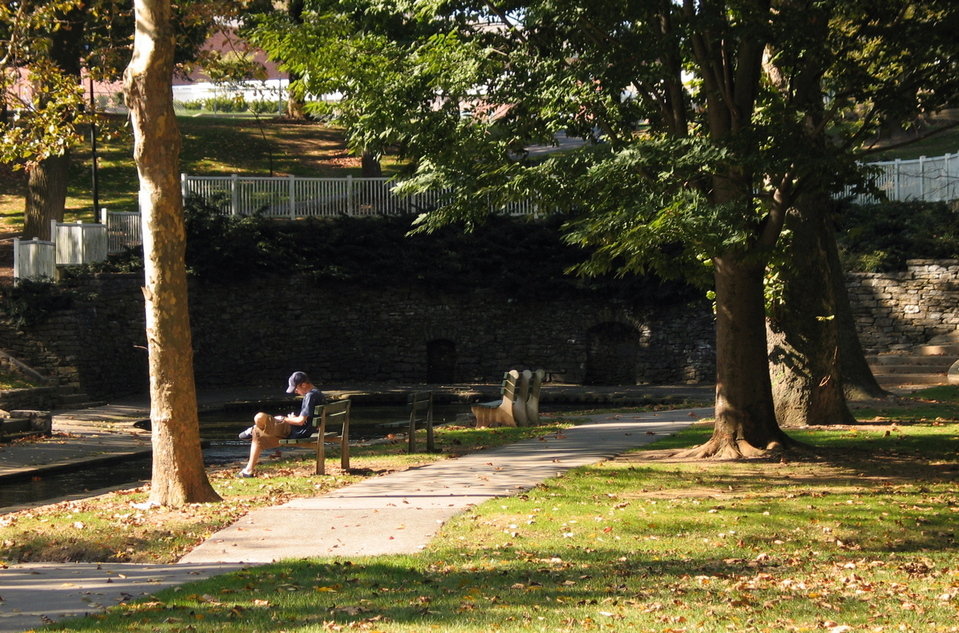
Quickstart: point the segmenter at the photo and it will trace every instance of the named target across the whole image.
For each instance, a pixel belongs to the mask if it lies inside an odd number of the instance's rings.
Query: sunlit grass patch
[[[136,507],[148,499],[148,487],[112,492],[90,498],[66,501],[0,515],[0,542],[3,546],[2,560],[12,562],[37,561],[74,561],[175,562],[214,532],[233,523],[252,509],[280,504],[297,497],[320,496],[332,490],[369,478],[528,438],[555,433],[568,425],[559,420],[554,424],[536,427],[484,429],[449,426],[436,428],[436,453],[425,453],[425,431],[418,432],[417,445],[421,451],[409,455],[406,440],[354,447],[351,453],[351,471],[342,471],[337,451],[331,448],[327,457],[325,476],[314,476],[315,458],[311,449],[281,452],[281,459],[265,459],[254,479],[241,479],[234,476],[240,465],[211,469],[208,474],[213,487],[223,498],[222,502],[192,505],[177,509]]]
[[[160,593],[152,603],[122,607],[95,623],[100,631],[364,630],[390,632],[583,631],[954,631],[959,595],[959,573],[955,566],[959,495],[956,491],[956,446],[944,439],[959,433],[957,425],[913,425],[915,451],[901,452],[897,471],[885,472],[881,458],[895,438],[819,428],[802,430],[802,439],[820,450],[800,460],[672,461],[659,443],[610,461],[568,472],[518,496],[491,500],[450,521],[427,550],[417,556],[296,561],[261,567]],[[676,448],[702,442],[709,429],[694,427],[669,439]]]

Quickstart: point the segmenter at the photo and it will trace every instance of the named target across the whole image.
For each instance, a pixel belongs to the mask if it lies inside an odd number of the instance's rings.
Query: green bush
[[[847,270],[863,272],[883,272],[904,270],[908,259],[950,259],[959,258],[959,214],[946,203],[904,202],[890,202],[873,205],[850,205],[840,212],[838,241],[844,265]]]
[[[256,100],[249,102],[249,111],[255,114],[269,114],[282,112],[284,102],[276,100]]]
[[[203,100],[203,108],[209,111],[225,113],[244,112],[248,110],[248,104],[242,96],[221,96],[213,97]]]
[[[0,285],[0,305],[6,316],[12,320],[17,328],[39,324],[43,322],[52,314],[58,311],[72,306],[74,297],[69,291],[52,282],[42,281],[21,280],[17,285]]]
[[[408,235],[413,216],[340,217],[291,221],[258,216],[238,217],[222,214],[213,203],[194,197],[187,200],[185,212],[187,239],[186,261],[189,273],[195,278],[230,283],[257,277],[301,275],[319,284],[346,284],[368,288],[420,288],[447,293],[468,293],[480,290],[501,290],[506,297],[521,298],[554,297],[567,293],[592,292],[637,303],[683,301],[702,294],[680,283],[664,283],[654,277],[633,276],[580,279],[565,272],[584,257],[584,252],[561,241],[562,216],[536,220],[495,215],[471,233],[464,233],[461,227],[450,226],[429,234]],[[111,257],[108,263],[94,269],[127,272],[141,263],[140,249]]]

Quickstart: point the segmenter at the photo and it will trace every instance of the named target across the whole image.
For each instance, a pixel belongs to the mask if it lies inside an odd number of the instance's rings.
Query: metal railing
[[[416,213],[440,206],[444,203],[445,192],[436,191],[406,196],[396,195],[388,178],[334,178],[218,176],[197,176],[182,174],[181,180],[184,199],[192,195],[202,197],[225,213],[237,215],[251,215],[257,213],[270,217],[283,217],[287,218],[380,215]],[[947,201],[959,199],[959,154],[948,154],[938,157],[868,163],[874,174],[873,183],[890,201]],[[531,200],[514,204],[499,211],[515,215],[537,214],[539,207]],[[858,203],[879,202],[876,196],[862,194],[854,196],[850,186],[844,193]]]
[[[199,196],[225,213],[240,215],[260,214],[270,217],[290,218],[411,214],[438,207],[444,203],[445,193],[441,191],[402,196],[393,193],[394,185],[386,178],[336,178],[205,176],[181,174],[181,184],[184,197]],[[14,278],[19,279],[55,278],[57,265],[78,264],[100,261],[110,254],[143,244],[140,212],[110,212],[101,208],[101,224],[53,223],[51,241],[16,239],[14,243]],[[874,173],[874,184],[889,200],[948,201],[959,199],[959,154],[948,154],[938,157],[868,163]],[[536,215],[539,207],[531,200],[513,204],[498,211],[515,215]],[[852,197],[855,202],[864,203],[878,202],[878,197],[863,194]],[[852,196],[852,188],[848,188],[845,195]]]

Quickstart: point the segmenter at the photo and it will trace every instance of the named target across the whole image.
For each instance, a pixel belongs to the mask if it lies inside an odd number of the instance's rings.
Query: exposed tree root
[[[692,459],[733,460],[780,457],[793,451],[800,452],[811,451],[813,447],[797,441],[783,434],[781,438],[769,441],[764,447],[757,447],[742,439],[729,436],[715,436],[704,444],[681,451],[675,454],[676,458]]]

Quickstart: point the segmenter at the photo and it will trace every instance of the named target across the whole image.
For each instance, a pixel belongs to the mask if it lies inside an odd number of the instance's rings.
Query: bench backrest
[[[410,453],[415,452],[415,433],[417,425],[425,425],[427,432],[427,451],[431,453],[434,449],[433,424],[433,393],[429,391],[412,392],[409,397],[410,413],[408,433],[408,449]]]
[[[342,426],[340,441],[341,467],[344,471],[348,471],[350,466],[349,441],[349,435],[351,400],[347,398],[316,406],[314,410],[313,425],[317,427],[318,431],[316,454],[316,474],[321,475],[325,473],[325,444],[324,440],[327,423],[331,421],[340,422]]]
[[[516,369],[505,372],[501,389],[503,400],[511,402],[515,400],[517,387],[520,375]]]
[[[540,393],[543,380],[545,376],[545,370],[538,369],[532,372],[529,389],[529,394],[526,403],[526,409],[527,419],[530,425],[535,425],[539,424],[539,411]]]
[[[343,399],[316,406],[314,410],[314,416],[312,420],[313,426],[319,427],[324,416],[327,422],[333,421],[343,423],[347,423],[349,419],[351,408],[351,399]]]

